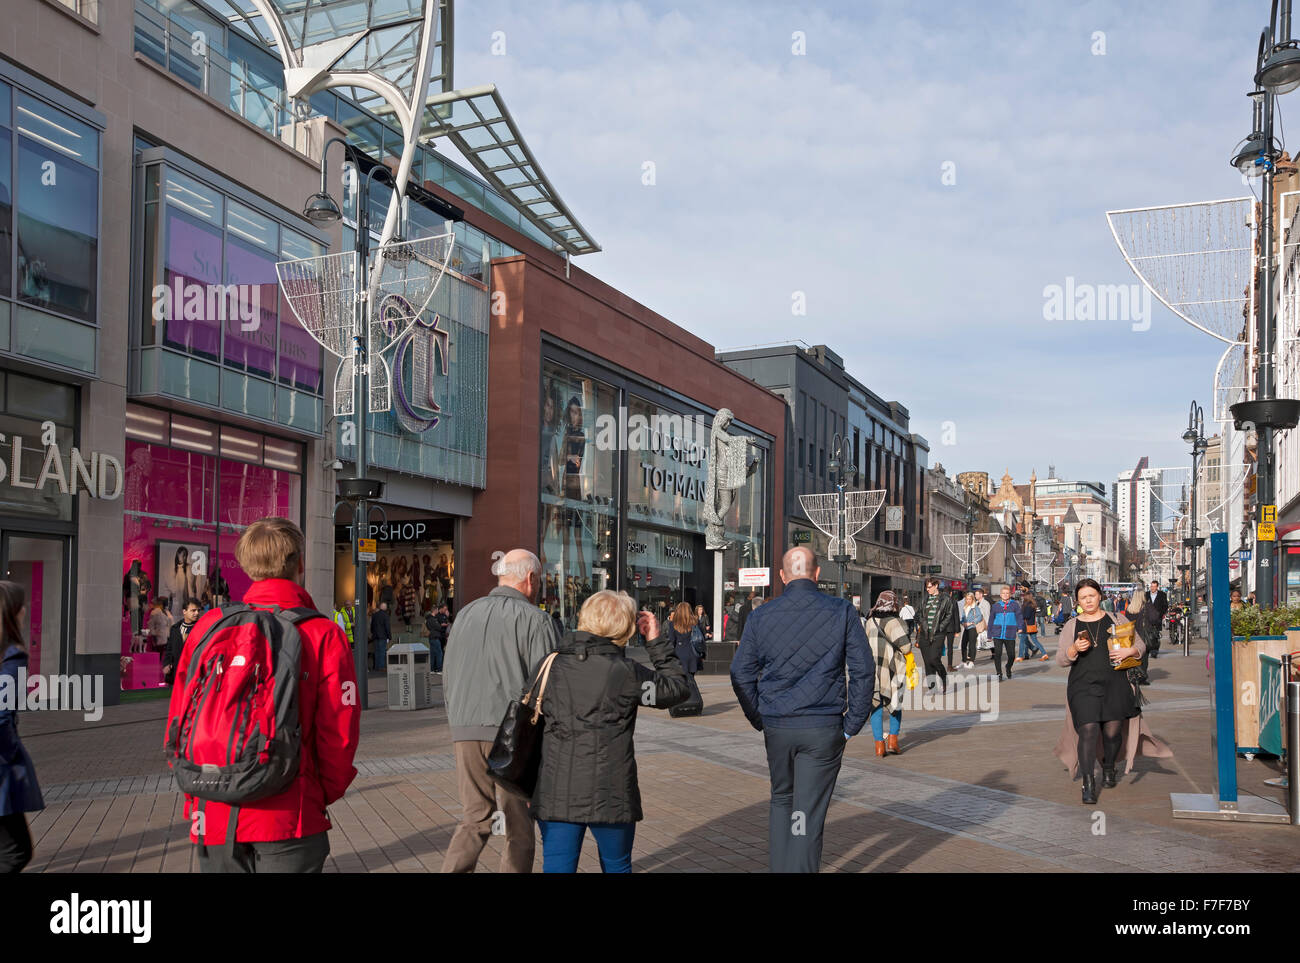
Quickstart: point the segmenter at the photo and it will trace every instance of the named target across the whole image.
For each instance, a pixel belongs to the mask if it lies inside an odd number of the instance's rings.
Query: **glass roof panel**
[[[331,71],[367,71],[391,83],[410,100],[422,82],[415,75],[422,46],[423,16],[428,0],[206,0],[219,15],[274,49],[277,36],[262,14],[273,15],[293,51],[278,51],[286,64],[301,65],[305,47],[363,32],[364,36],[349,49],[336,51]],[[473,87],[473,93],[424,107],[420,135],[422,139],[447,138],[480,176],[537,230],[572,255],[601,249],[576,221],[539,168],[495,87]],[[453,52],[449,37],[455,0],[439,0],[433,56],[429,65],[429,99],[453,93]],[[341,101],[338,120],[353,131],[354,145],[378,157],[385,139],[377,124],[365,118],[349,117]],[[353,86],[338,86],[336,91],[390,122],[395,111],[379,94]]]

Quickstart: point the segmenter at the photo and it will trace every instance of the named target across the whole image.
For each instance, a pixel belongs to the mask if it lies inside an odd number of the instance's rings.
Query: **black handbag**
[[[539,774],[545,721],[542,712],[542,700],[551,668],[557,653],[551,653],[541,664],[533,682],[521,698],[510,701],[488,757],[488,775],[502,788],[515,795],[531,798],[535,790]]]

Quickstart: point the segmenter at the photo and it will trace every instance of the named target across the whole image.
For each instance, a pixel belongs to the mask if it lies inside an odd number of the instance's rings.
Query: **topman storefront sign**
[[[41,425],[43,450],[25,443],[21,436],[7,437],[0,433],[0,484],[6,484],[13,488],[43,491],[54,489],[64,495],[75,495],[82,491],[94,498],[112,500],[121,497],[124,481],[123,465],[116,457],[100,452],[83,453],[73,446],[65,456],[56,440],[54,422],[46,422]]]

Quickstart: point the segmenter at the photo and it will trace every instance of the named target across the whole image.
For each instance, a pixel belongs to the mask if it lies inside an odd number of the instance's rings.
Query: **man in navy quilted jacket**
[[[769,839],[769,867],[772,872],[818,872],[821,860],[825,819],[841,765],[845,742],[862,729],[871,708],[874,665],[870,648],[857,613],[851,603],[819,592],[816,581],[820,573],[811,549],[801,545],[785,553],[780,574],[785,587],[784,594],[751,612],[731,667],[732,684],[743,712],[754,728],[764,733],[771,783]]]

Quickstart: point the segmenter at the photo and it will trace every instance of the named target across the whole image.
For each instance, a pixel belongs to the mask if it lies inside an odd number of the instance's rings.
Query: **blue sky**
[[[1153,466],[1185,464],[1189,457],[1180,437],[1193,396],[1209,409],[1214,365],[1224,347],[1153,302],[1151,329],[1139,332],[1123,321],[1044,321],[1044,288],[1073,276],[1081,284],[1135,284],[1106,226],[1105,210],[1241,196],[1250,192],[1227,164],[1233,147],[1250,131],[1249,90],[1259,32],[1268,21],[1268,2],[895,2],[795,4],[720,1],[693,5],[486,0],[456,9],[456,84],[496,83],[549,178],[605,251],[578,259],[580,266],[722,349],[793,339],[828,343],[861,381],[912,411],[912,427],[932,443],[931,464],[1026,479],[1031,470],[1106,481],[1148,454]],[[491,54],[495,30],[505,32],[505,56]],[[795,291],[806,296],[807,316],[792,314]],[[956,445],[941,445],[944,421],[955,426]],[[1280,102],[1283,132],[1297,94]],[[654,186],[642,184],[645,162],[654,163]],[[796,30],[804,36],[805,54],[792,53]],[[1105,55],[1095,55],[1097,31],[1104,33]],[[948,162],[956,183],[941,182]]]

